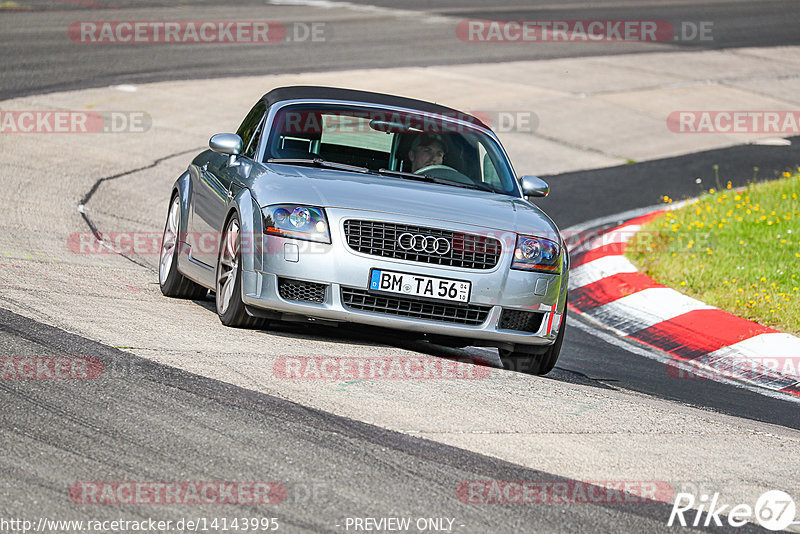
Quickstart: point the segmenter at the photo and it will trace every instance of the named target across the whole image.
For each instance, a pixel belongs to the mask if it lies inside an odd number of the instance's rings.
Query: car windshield
[[[496,141],[477,128],[439,115],[403,112],[376,108],[349,107],[345,105],[296,104],[281,108],[273,120],[263,160],[278,163],[282,160],[290,164],[325,166],[329,163],[349,166],[389,177],[412,179],[416,177],[437,183],[460,186],[506,194],[517,194],[517,187],[511,170]],[[475,121],[467,115],[458,115],[463,120]]]

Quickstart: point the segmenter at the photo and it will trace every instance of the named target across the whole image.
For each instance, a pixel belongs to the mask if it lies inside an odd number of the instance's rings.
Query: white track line
[[[628,260],[625,257],[614,255],[599,258],[581,265],[570,270],[569,279],[569,288],[574,289],[579,288],[612,275],[623,273],[633,273],[638,271],[636,267]]]
[[[654,287],[639,291],[593,309],[585,313],[606,325],[610,325],[613,330],[620,332],[625,336],[692,311],[715,308],[695,299],[686,296],[672,289],[664,287]]]
[[[653,348],[643,346],[625,338],[621,338],[617,335],[606,331],[606,326],[587,317],[582,315],[586,322],[568,315],[568,323],[570,327],[575,327],[612,345],[631,353],[664,363],[666,368],[663,372],[667,373],[667,365],[675,365],[675,359],[669,354]],[[719,376],[713,381],[722,383],[772,398],[793,402],[800,404],[800,397],[768,389],[739,380],[735,380]],[[702,365],[697,368],[703,370]],[[713,373],[713,368],[708,370]],[[591,322],[597,325],[588,324]]]

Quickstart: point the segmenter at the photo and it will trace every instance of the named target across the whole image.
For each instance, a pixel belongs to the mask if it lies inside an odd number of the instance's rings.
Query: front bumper
[[[331,245],[273,236],[264,236],[259,269],[242,272],[243,302],[251,308],[340,322],[349,322],[430,334],[471,339],[489,345],[549,345],[555,341],[566,300],[566,268],[561,275],[510,270],[516,236],[512,233],[494,236],[502,241],[503,252],[497,265],[493,269],[481,270],[442,266],[381,257],[356,252],[347,246],[343,220],[355,218],[402,224],[421,224],[466,233],[486,233],[486,229],[468,225],[442,222],[387,214],[326,209],[331,231]],[[471,281],[472,289],[469,304],[489,308],[482,324],[470,325],[355,309],[343,300],[342,288],[354,288],[367,292],[370,272],[374,268],[411,273],[428,276]],[[279,289],[279,279],[313,282],[326,285],[321,303],[284,299]],[[541,321],[536,331],[523,331],[500,327],[503,310],[530,312],[541,314]]]

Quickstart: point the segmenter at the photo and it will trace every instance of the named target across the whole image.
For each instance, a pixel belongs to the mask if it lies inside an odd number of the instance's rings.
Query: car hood
[[[516,197],[444,185],[386,176],[368,175],[332,169],[266,164],[259,175],[254,177],[251,187],[259,206],[281,203],[296,203],[322,207],[341,208],[403,215],[441,221],[446,221],[517,233],[531,233],[557,240],[558,229],[551,219],[540,209],[526,200]]]

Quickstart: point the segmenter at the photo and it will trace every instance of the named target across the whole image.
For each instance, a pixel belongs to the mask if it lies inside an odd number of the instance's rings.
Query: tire
[[[559,357],[566,329],[566,321],[567,311],[565,307],[561,320],[558,334],[554,343],[543,353],[538,355],[515,351],[511,351],[500,349],[499,354],[504,363],[504,367],[529,373],[535,375],[546,375],[554,368]]]
[[[261,318],[250,316],[246,311],[242,298],[241,281],[242,277],[241,260],[241,235],[239,217],[235,214],[227,221],[222,237],[215,275],[215,300],[217,313],[223,325],[232,327],[245,328],[253,328],[261,326],[265,321]]]
[[[159,261],[159,283],[162,294],[171,298],[200,299],[207,295],[207,289],[183,276],[177,269],[178,238],[180,226],[180,200],[177,194],[171,200],[162,240]]]

